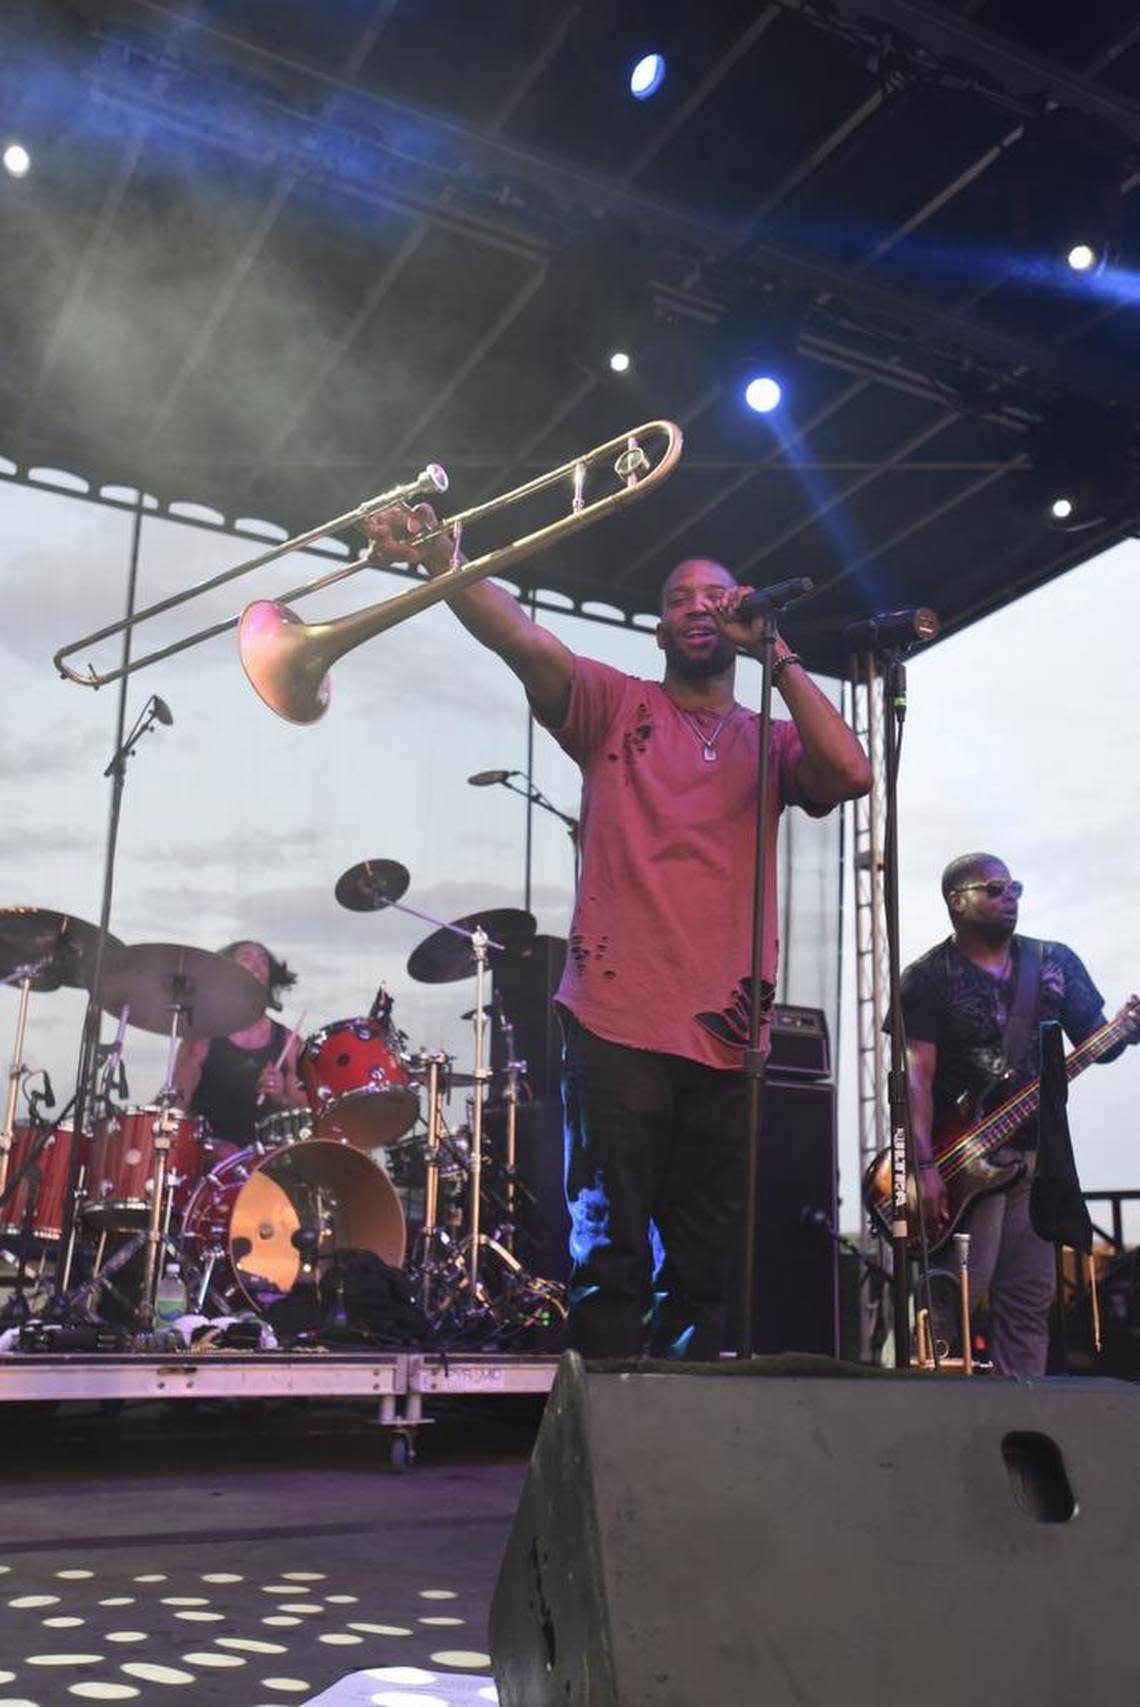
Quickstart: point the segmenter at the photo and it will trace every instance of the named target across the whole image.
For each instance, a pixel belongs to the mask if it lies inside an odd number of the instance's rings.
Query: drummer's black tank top
[[[280,1054],[287,1036],[285,1028],[272,1020],[270,1035],[265,1044],[255,1049],[239,1048],[226,1037],[211,1040],[203,1065],[200,1080],[191,1101],[191,1112],[204,1117],[214,1137],[243,1146],[253,1143],[255,1122],[260,1115],[270,1112],[274,1104],[268,1102],[257,1110],[257,1084],[262,1070]]]

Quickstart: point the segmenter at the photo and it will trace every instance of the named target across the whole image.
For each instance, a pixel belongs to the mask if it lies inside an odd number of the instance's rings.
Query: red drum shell
[[[368,1157],[343,1142],[317,1139],[286,1144],[265,1155],[254,1145],[225,1159],[200,1181],[185,1209],[180,1240],[190,1266],[202,1271],[211,1257],[217,1258],[210,1285],[231,1307],[263,1310],[292,1289],[301,1272],[301,1254],[293,1243],[293,1233],[322,1219],[328,1241],[335,1247],[371,1250],[392,1266],[403,1265],[406,1235],[401,1201],[386,1173]]]
[[[391,1030],[380,1022],[369,1018],[353,1018],[330,1023],[308,1038],[299,1056],[298,1071],[311,1105],[318,1138],[341,1139],[362,1151],[386,1145],[407,1132],[419,1114],[419,1101]]]
[[[63,1122],[47,1141],[38,1158],[40,1182],[32,1218],[33,1236],[46,1241],[58,1241],[62,1235],[74,1127],[71,1122]],[[31,1181],[24,1178],[0,1213],[0,1235],[14,1239],[21,1234]],[[21,1167],[42,1128],[19,1124],[14,1128],[8,1166],[8,1183]]]
[[[138,1227],[149,1213],[155,1155],[156,1129],[164,1111],[156,1105],[128,1109],[96,1121],[83,1217],[105,1227]],[[204,1120],[173,1110],[168,1112],[174,1122],[167,1159],[167,1174],[172,1183],[172,1206],[175,1214],[181,1214],[208,1164],[209,1148]]]

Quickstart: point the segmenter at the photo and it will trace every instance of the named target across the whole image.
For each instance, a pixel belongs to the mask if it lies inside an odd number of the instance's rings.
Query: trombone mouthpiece
[[[418,477],[417,485],[425,492],[445,492],[449,486],[449,478],[442,466],[437,463],[429,463]]]

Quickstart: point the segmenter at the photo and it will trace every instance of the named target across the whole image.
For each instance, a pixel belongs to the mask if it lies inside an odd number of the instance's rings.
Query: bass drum
[[[264,1312],[292,1290],[301,1276],[302,1256],[293,1237],[303,1231],[318,1234],[317,1256],[352,1248],[370,1251],[395,1268],[403,1264],[406,1240],[404,1213],[396,1190],[383,1170],[366,1155],[343,1142],[319,1139],[283,1145],[265,1155],[254,1145],[227,1158],[202,1180],[188,1202],[182,1219],[181,1244],[189,1263],[202,1274],[210,1270],[210,1289],[232,1309]]]

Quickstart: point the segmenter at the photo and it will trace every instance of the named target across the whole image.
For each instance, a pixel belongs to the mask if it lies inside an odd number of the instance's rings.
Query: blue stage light
[[[649,100],[660,88],[666,76],[666,62],[664,56],[656,51],[643,56],[634,65],[630,74],[629,83],[630,92],[636,100]]]
[[[770,413],[778,407],[782,399],[783,392],[780,383],[772,376],[765,374],[751,377],[744,388],[744,399],[750,409],[759,414]]]

